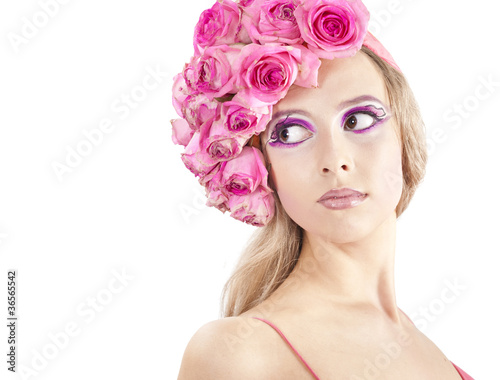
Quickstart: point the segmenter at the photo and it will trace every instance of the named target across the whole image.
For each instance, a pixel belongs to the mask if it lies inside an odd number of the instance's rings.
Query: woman
[[[368,12],[360,1],[309,1],[257,0],[234,3],[224,0],[202,14],[195,33],[195,56],[174,84],[174,105],[183,118],[174,122],[174,142],[187,146],[182,160],[206,188],[210,204],[238,219],[262,227],[243,255],[236,270],[225,287],[226,305],[223,319],[206,324],[193,336],[185,352],[178,379],[402,379],[471,379],[418,330],[395,303],[394,270],[396,219],[405,209],[423,175],[427,158],[423,127],[413,95],[392,57],[367,30]]]

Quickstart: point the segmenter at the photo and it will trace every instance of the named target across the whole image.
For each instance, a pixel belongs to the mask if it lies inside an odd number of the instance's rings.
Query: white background
[[[253,228],[201,205],[200,186],[180,161],[181,148],[172,144],[169,120],[176,116],[170,101],[172,79],[192,54],[192,33],[200,13],[212,5],[212,1],[104,0],[69,1],[46,18],[47,23],[15,50],[10,32],[20,35],[27,20],[44,23],[41,5],[49,1],[2,2],[0,10],[0,176],[0,314],[6,324],[6,269],[18,270],[18,366],[39,368],[37,379],[96,379],[176,378],[186,343],[201,325],[218,317],[220,291]],[[500,68],[498,6],[492,1],[370,0],[365,2],[372,15],[372,29],[393,55],[407,77],[419,101],[427,126],[431,152],[426,178],[398,225],[396,281],[398,304],[407,314],[421,320],[420,308],[434,308],[433,320],[426,319],[425,333],[453,361],[476,379],[498,379],[499,302],[498,196]],[[83,132],[98,128],[100,121],[110,118],[116,126],[93,151],[59,181],[52,167],[55,162],[64,164],[69,150],[85,139]],[[145,99],[135,104],[128,116],[111,108],[124,95],[136,90],[150,70],[159,70],[157,88],[143,93]],[[448,282],[458,282],[463,287],[453,301],[446,304],[439,300]],[[454,105],[465,106],[469,112],[450,122]],[[476,91],[488,78],[495,83],[489,91],[481,87],[482,100],[474,99]],[[1,356],[7,351],[7,328],[0,330]],[[79,332],[66,341],[60,336],[68,324]],[[114,272],[127,272],[126,284],[113,283]],[[91,297],[100,296],[99,312],[91,312]],[[54,351],[50,335],[59,336],[60,348]],[[1,359],[0,378],[7,374],[5,359]],[[17,374],[11,378],[36,378]],[[111,280],[114,294],[107,290]],[[43,363],[39,355],[50,356]],[[180,209],[193,212],[187,217]]]

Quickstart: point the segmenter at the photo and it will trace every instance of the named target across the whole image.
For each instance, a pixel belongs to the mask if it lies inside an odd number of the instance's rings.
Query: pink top
[[[293,351],[309,371],[316,380],[321,380],[318,376],[312,369],[300,354],[293,346],[290,342],[280,330],[272,323],[264,319],[256,317],[252,317],[252,318],[260,320],[266,323],[274,329],[283,339]],[[455,368],[460,375],[463,380],[474,380],[474,379],[453,363],[452,363]]]

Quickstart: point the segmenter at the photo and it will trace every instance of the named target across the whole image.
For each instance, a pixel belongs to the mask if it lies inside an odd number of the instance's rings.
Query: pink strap
[[[452,362],[453,365],[457,371],[460,375],[463,380],[474,380],[473,378],[460,368],[457,366]]]
[[[256,317],[251,318],[257,319],[266,323],[274,329],[283,339],[289,346],[315,378],[316,380],[320,380],[318,376],[312,369],[305,360],[285,336],[279,329],[279,328],[269,321]],[[463,380],[475,380],[471,376],[466,373],[452,362],[451,362]],[[400,309],[399,310],[413,323],[409,317]]]
[[[319,378],[308,364],[304,359],[285,336],[274,324],[266,320],[257,317],[253,317],[251,318],[257,319],[266,323],[274,329],[283,339],[289,346],[302,362],[311,373],[314,377],[316,380],[320,380]]]

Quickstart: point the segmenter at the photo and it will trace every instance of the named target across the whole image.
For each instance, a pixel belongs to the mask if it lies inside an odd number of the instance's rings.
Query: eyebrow
[[[362,95],[342,102],[338,104],[337,110],[340,110],[355,104],[365,101],[375,101],[380,103],[387,108],[389,108],[381,100],[371,95]],[[306,111],[299,109],[291,109],[289,110],[279,111],[272,116],[271,122],[283,115],[299,114],[310,118],[312,117],[310,113]]]
[[[308,112],[303,110],[297,109],[290,109],[292,110],[288,110],[280,111],[274,114],[271,121],[272,121],[278,118],[283,115],[299,114],[307,117],[311,117],[311,114]]]
[[[342,102],[338,104],[337,110],[341,110],[342,109],[358,103],[360,102],[367,101],[375,101],[380,103],[386,107],[387,109],[387,106],[379,99],[373,96],[369,95],[363,95]]]

